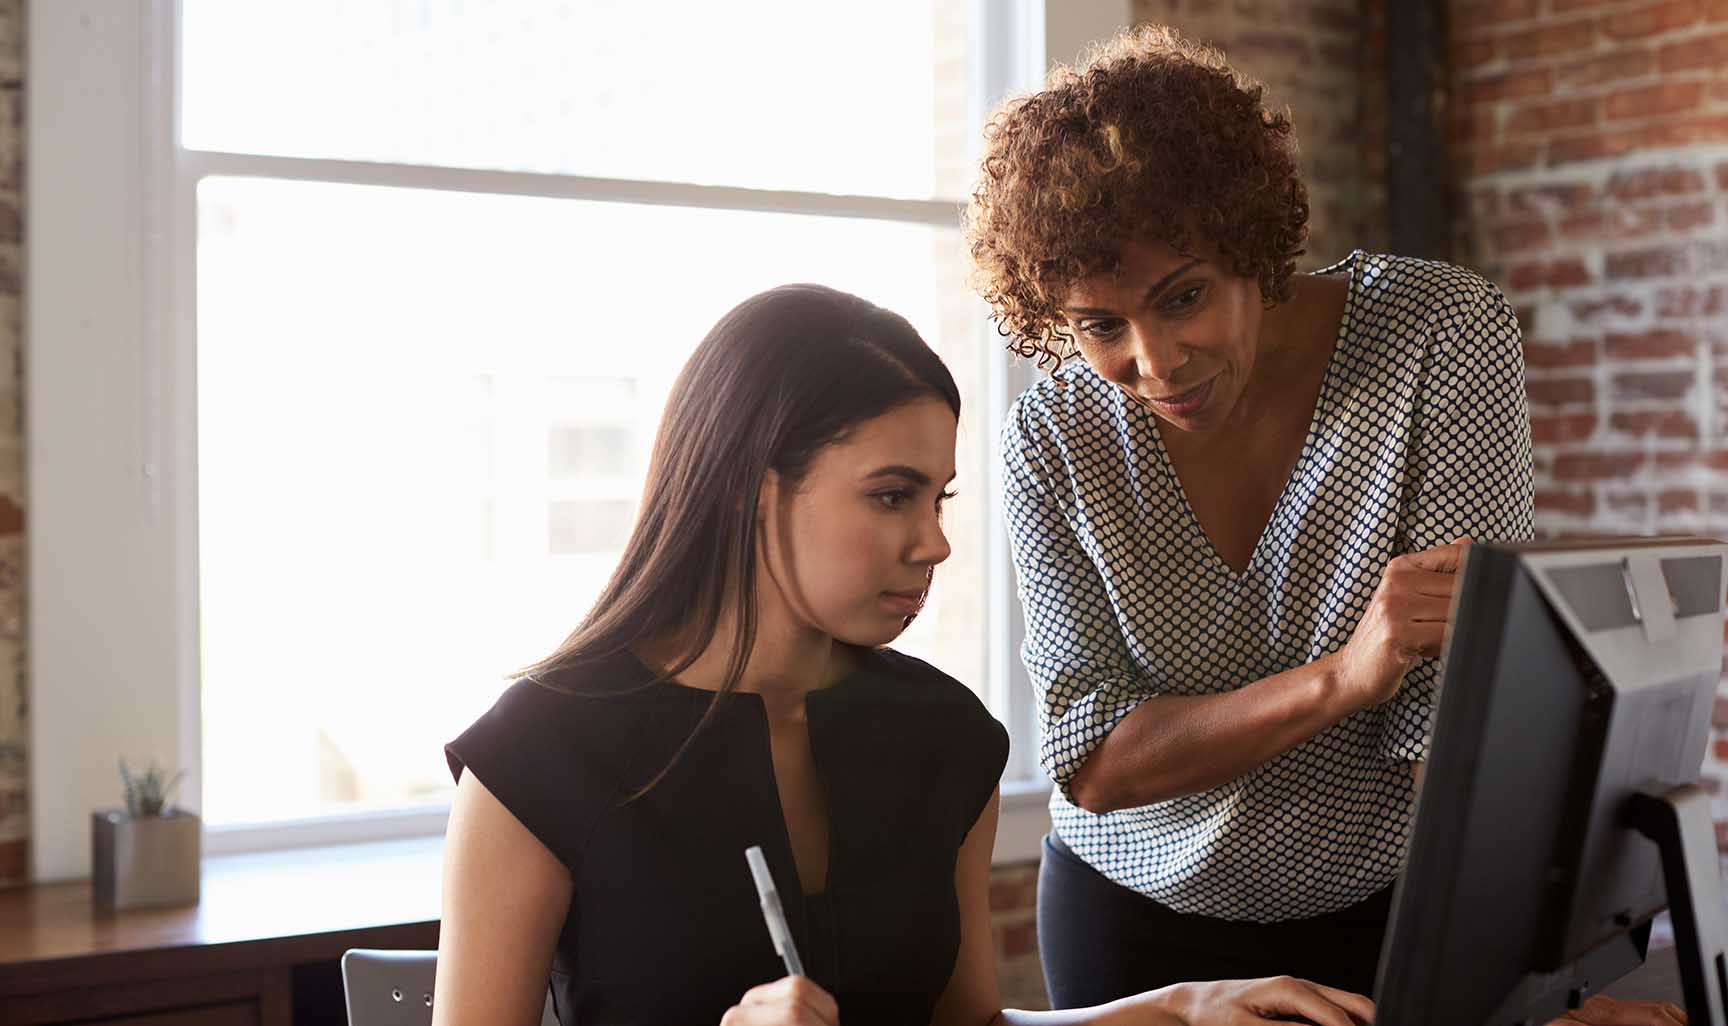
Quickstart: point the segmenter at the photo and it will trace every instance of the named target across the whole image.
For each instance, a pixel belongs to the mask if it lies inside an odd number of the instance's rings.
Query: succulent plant
[[[122,755],[117,762],[123,785],[127,815],[134,818],[163,815],[185,772],[176,772],[170,777],[154,758],[141,773],[133,774]]]

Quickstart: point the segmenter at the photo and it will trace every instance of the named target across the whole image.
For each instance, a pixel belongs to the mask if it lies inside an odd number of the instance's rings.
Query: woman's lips
[[[1145,403],[1158,411],[1174,417],[1187,416],[1197,411],[1205,402],[1210,394],[1214,379],[1210,379],[1184,392],[1161,398],[1143,398]]]
[[[921,605],[924,597],[922,592],[905,593],[901,592],[882,592],[884,602],[905,615],[909,615],[917,611]]]

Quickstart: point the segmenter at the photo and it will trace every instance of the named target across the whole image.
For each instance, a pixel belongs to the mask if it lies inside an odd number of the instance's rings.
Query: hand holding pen
[[[760,848],[752,845],[745,854],[759,897],[765,921],[776,951],[782,958],[788,975],[780,980],[753,988],[745,994],[738,1005],[728,1010],[720,1026],[838,1026],[838,1009],[833,997],[807,978],[770,872]]]

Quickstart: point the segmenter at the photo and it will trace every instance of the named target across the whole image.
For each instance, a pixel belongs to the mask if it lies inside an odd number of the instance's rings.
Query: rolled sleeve
[[[1480,290],[1449,302],[1438,314],[1424,368],[1424,382],[1414,414],[1410,462],[1400,528],[1402,551],[1420,551],[1466,536],[1480,542],[1522,542],[1533,534],[1533,486],[1531,441],[1520,327],[1509,304],[1495,286],[1478,279]],[[1379,748],[1388,758],[1421,761],[1427,758],[1438,697],[1438,661],[1428,660],[1414,668],[1389,706]]]
[[[1073,777],[1112,728],[1138,704],[1156,693],[1135,669],[1103,579],[1076,536],[1062,499],[1066,478],[1059,449],[1041,429],[1024,395],[1008,418],[1001,440],[1004,475],[1004,508],[1026,631],[1021,653],[1036,694],[1040,730],[1039,763],[1071,804],[1074,800],[1069,787]]]

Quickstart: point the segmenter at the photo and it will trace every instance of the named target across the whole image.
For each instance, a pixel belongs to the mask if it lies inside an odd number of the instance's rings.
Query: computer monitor
[[[1464,561],[1443,656],[1439,706],[1405,869],[1397,885],[1375,993],[1378,1026],[1502,1026],[1547,1022],[1642,963],[1651,920],[1671,901],[1691,1026],[1721,1026],[1728,982],[1716,848],[1707,799],[1696,787],[1722,665],[1725,544],[1704,539],[1646,539],[1609,542],[1472,546]]]

